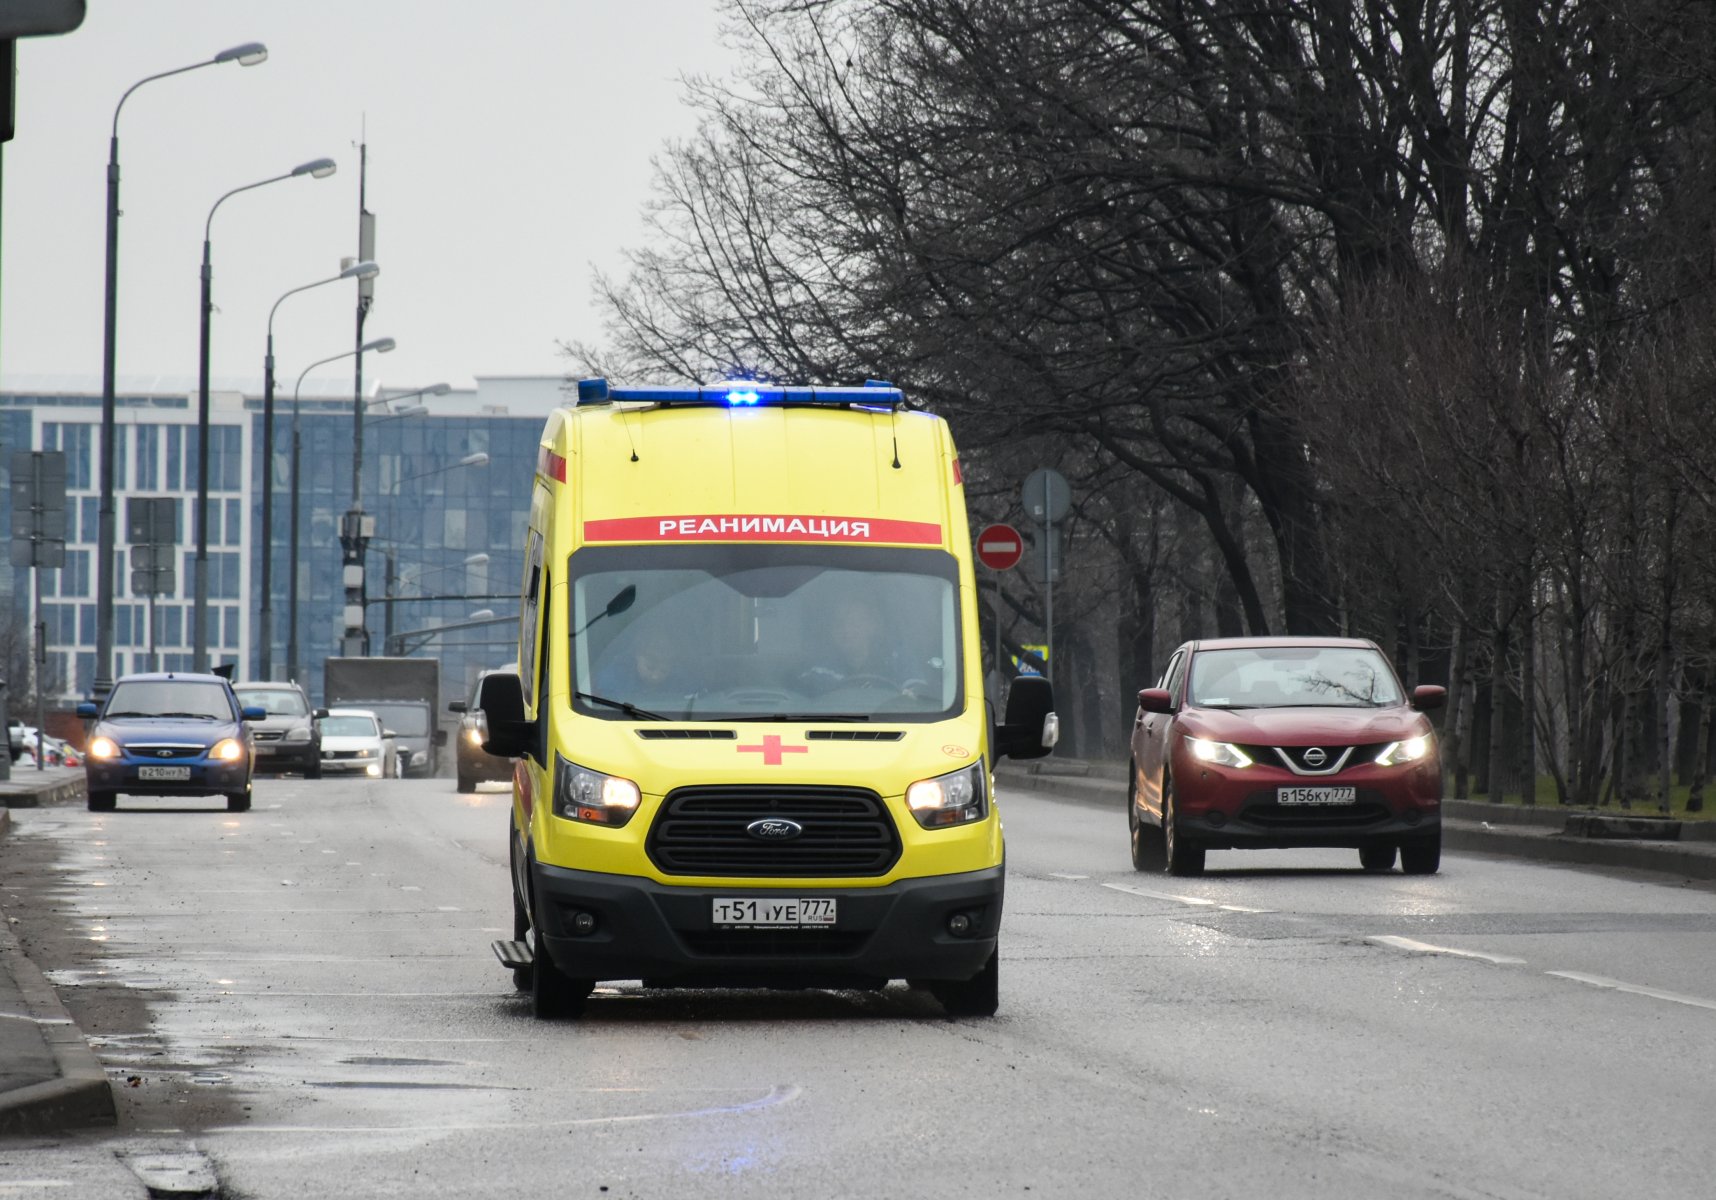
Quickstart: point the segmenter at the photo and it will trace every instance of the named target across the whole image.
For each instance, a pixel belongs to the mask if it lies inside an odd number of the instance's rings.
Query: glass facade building
[[[443,701],[464,697],[478,672],[512,660],[523,540],[538,443],[547,413],[563,400],[563,380],[548,378],[479,380],[477,388],[424,399],[397,388],[429,413],[397,416],[378,394],[369,397],[364,426],[361,505],[376,525],[365,563],[370,654],[404,653],[441,659]],[[114,676],[147,669],[188,670],[193,664],[197,469],[196,403],[185,395],[132,395],[118,398],[115,465]],[[47,688],[64,705],[91,695],[95,678],[100,392],[0,392],[0,472],[8,473],[13,450],[61,450],[67,455],[68,515],[66,566],[43,572],[41,619],[47,627]],[[207,637],[210,664],[233,663],[237,679],[256,678],[259,666],[263,452],[261,399],[234,392],[210,396]],[[339,529],[351,501],[354,424],[349,388],[346,397],[302,399],[299,564],[296,582],[301,682],[319,699],[323,658],[339,652],[345,599]],[[286,678],[292,581],[289,577],[293,404],[276,396],[272,471],[272,676]],[[152,599],[134,591],[125,502],[140,495],[178,500],[173,589]],[[10,635],[29,637],[30,571],[0,564],[0,618]],[[460,465],[478,451],[489,456],[485,465]],[[10,487],[0,497],[10,529]]]

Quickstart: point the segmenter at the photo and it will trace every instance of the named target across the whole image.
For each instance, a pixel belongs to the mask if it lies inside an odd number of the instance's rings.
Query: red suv
[[[1131,745],[1129,820],[1134,867],[1180,875],[1201,874],[1208,848],[1356,847],[1365,870],[1386,871],[1398,860],[1409,875],[1437,872],[1441,845],[1441,776],[1432,723],[1425,713],[1444,704],[1445,688],[1417,686],[1409,698],[1380,648],[1366,639],[1259,637],[1187,642],[1176,651],[1158,687],[1141,690]]]

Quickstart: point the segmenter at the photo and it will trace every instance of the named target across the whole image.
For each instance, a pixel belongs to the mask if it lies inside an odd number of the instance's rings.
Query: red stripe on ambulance
[[[750,542],[813,541],[933,545],[942,544],[942,526],[934,523],[874,518],[748,514],[727,514],[620,518],[586,521],[583,526],[585,542],[700,542],[743,541]]]

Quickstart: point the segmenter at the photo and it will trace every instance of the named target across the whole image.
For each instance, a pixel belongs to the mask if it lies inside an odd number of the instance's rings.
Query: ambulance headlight
[[[940,828],[982,820],[987,811],[987,774],[983,762],[979,761],[971,766],[949,774],[912,783],[906,792],[906,803],[919,824],[928,829]]]
[[[554,810],[557,815],[567,819],[614,827],[624,826],[636,811],[641,801],[640,789],[633,781],[605,774],[577,765],[556,754],[554,784]]]

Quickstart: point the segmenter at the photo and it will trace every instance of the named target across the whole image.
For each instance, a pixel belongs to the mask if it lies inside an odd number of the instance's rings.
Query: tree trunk
[[[1444,774],[1452,777],[1454,798],[1467,797],[1468,772],[1465,753],[1468,746],[1467,725],[1473,703],[1468,675],[1468,654],[1471,634],[1467,623],[1462,619],[1455,624],[1453,654],[1449,678],[1449,701],[1443,721],[1444,733],[1442,755]]]
[[[1536,800],[1537,757],[1535,717],[1536,707],[1536,637],[1533,610],[1528,597],[1522,611],[1520,686],[1521,694],[1521,707],[1518,774],[1523,804],[1534,805]]]

